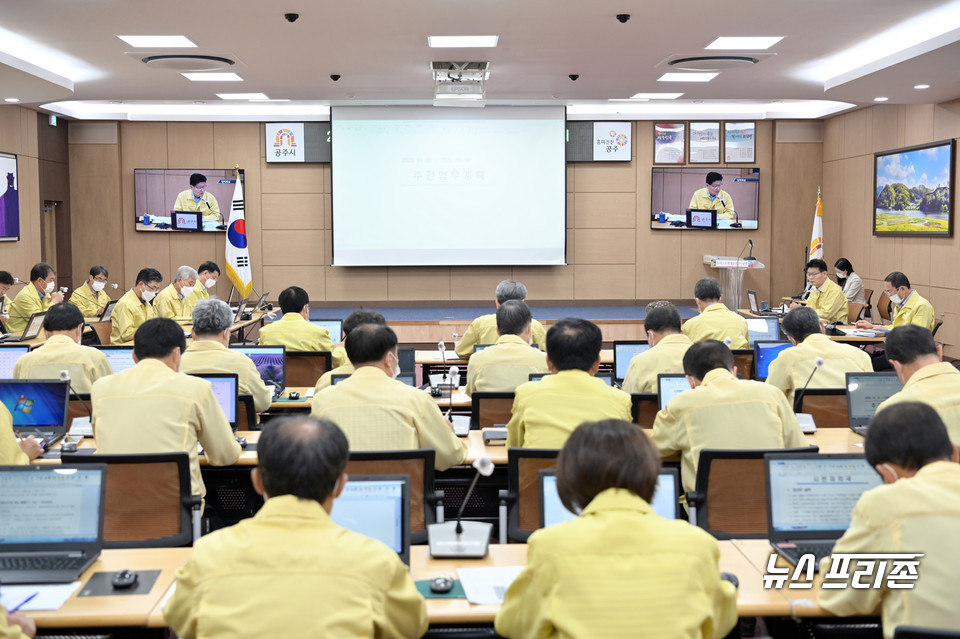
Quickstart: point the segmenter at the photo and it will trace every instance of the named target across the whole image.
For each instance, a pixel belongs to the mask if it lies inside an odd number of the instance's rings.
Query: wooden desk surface
[[[864,454],[863,445],[864,437],[855,433],[848,428],[821,428],[815,433],[807,436],[808,441],[819,446],[819,453],[847,453]]]
[[[813,587],[809,589],[793,589],[785,587],[778,592],[789,606],[786,610],[775,613],[782,616],[817,617],[834,616],[819,607],[816,602],[822,580],[819,572],[814,575]],[[767,539],[739,539],[731,541],[759,573],[762,589],[762,576],[766,569],[767,563],[771,554],[776,554]],[[778,555],[776,565],[782,568],[789,568],[791,577],[795,568]],[[741,589],[744,582],[741,577]]]
[[[302,400],[282,401],[274,401],[271,403],[270,410],[303,411],[308,412],[312,409],[313,397],[305,397],[306,392],[315,387],[286,387],[280,398],[288,398],[290,392],[299,392]]]
[[[744,552],[732,541],[720,541],[720,570],[736,574],[740,582],[738,597],[738,611],[741,616],[776,615],[790,614],[790,604],[779,591],[764,590],[762,586],[762,573]],[[442,574],[456,575],[456,570],[462,567],[525,566],[527,546],[523,544],[491,544],[486,558],[480,560],[472,559],[431,559],[428,546],[411,546],[410,571],[415,581],[429,579]],[[472,605],[465,599],[427,599],[427,611],[431,624],[472,622],[477,623],[491,623],[498,611],[499,605]]]
[[[82,585],[59,610],[28,612],[40,628],[112,626],[144,626],[153,610],[160,602],[174,580],[176,571],[188,561],[192,548],[158,548],[154,549],[105,549],[99,558],[80,578],[85,583],[95,572],[112,572],[123,569],[130,569],[135,571],[162,570],[148,594],[78,598],[77,594],[82,591]]]
[[[416,364],[427,365],[450,365],[463,366],[468,364],[468,360],[460,359],[452,350],[445,353],[443,360],[441,360],[440,352],[435,350],[417,350],[415,353],[415,360]],[[613,364],[613,349],[602,349],[600,354],[601,364]]]

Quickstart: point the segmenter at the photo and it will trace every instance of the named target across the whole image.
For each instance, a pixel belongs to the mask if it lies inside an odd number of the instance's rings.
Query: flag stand
[[[233,305],[233,297],[235,292],[237,292],[235,286],[231,284],[231,290],[228,297],[227,304],[229,305]],[[259,299],[260,295],[256,288],[252,286],[253,296]],[[238,303],[243,300],[242,299],[238,299]],[[259,310],[258,308],[253,310]]]

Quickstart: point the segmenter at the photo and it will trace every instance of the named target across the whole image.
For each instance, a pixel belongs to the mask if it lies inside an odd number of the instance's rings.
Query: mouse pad
[[[283,403],[293,403],[304,402],[310,398],[304,397],[301,393],[301,397],[298,399],[292,399],[288,397],[283,397],[275,399],[274,402]]]
[[[43,459],[60,458],[62,451],[58,448],[45,451],[39,457]],[[79,448],[76,452],[71,454],[88,455],[92,455],[96,452],[96,448]]]
[[[422,596],[427,599],[436,598],[442,599],[447,598],[465,599],[466,597],[462,584],[459,580],[455,581],[453,588],[447,593],[435,593],[430,590],[430,580],[421,580],[415,582],[415,586]]]
[[[114,571],[97,572],[84,584],[77,597],[132,595],[139,595],[148,594],[161,572],[160,570],[139,570],[138,575],[138,582],[134,586],[124,589],[115,589],[110,582]]]

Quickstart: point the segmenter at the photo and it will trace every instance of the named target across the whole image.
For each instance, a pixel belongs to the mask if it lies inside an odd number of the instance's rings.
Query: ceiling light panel
[[[241,77],[234,73],[207,72],[205,73],[197,72],[199,73],[181,73],[182,76],[191,81],[198,82],[235,82],[244,81]]]
[[[783,39],[783,36],[764,36],[742,37],[729,37],[721,36],[716,39],[704,48],[706,49],[723,50],[764,50],[768,49]]]
[[[217,93],[216,95],[223,100],[268,100],[269,98],[266,94],[262,93]]]
[[[715,78],[719,73],[697,73],[664,73],[657,81],[664,82],[708,82]]]
[[[496,47],[498,43],[498,36],[494,35],[486,36],[428,36],[428,45],[433,48],[489,48]]]
[[[197,48],[196,44],[183,35],[118,35],[117,37],[131,46],[137,48]]]

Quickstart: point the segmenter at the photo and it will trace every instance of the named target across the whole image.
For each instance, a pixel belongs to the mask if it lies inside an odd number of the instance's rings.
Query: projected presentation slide
[[[560,107],[487,107],[483,109],[440,109],[432,107],[334,107],[332,113],[332,138],[333,266],[407,265],[561,265],[565,263],[566,178],[564,109]]]

